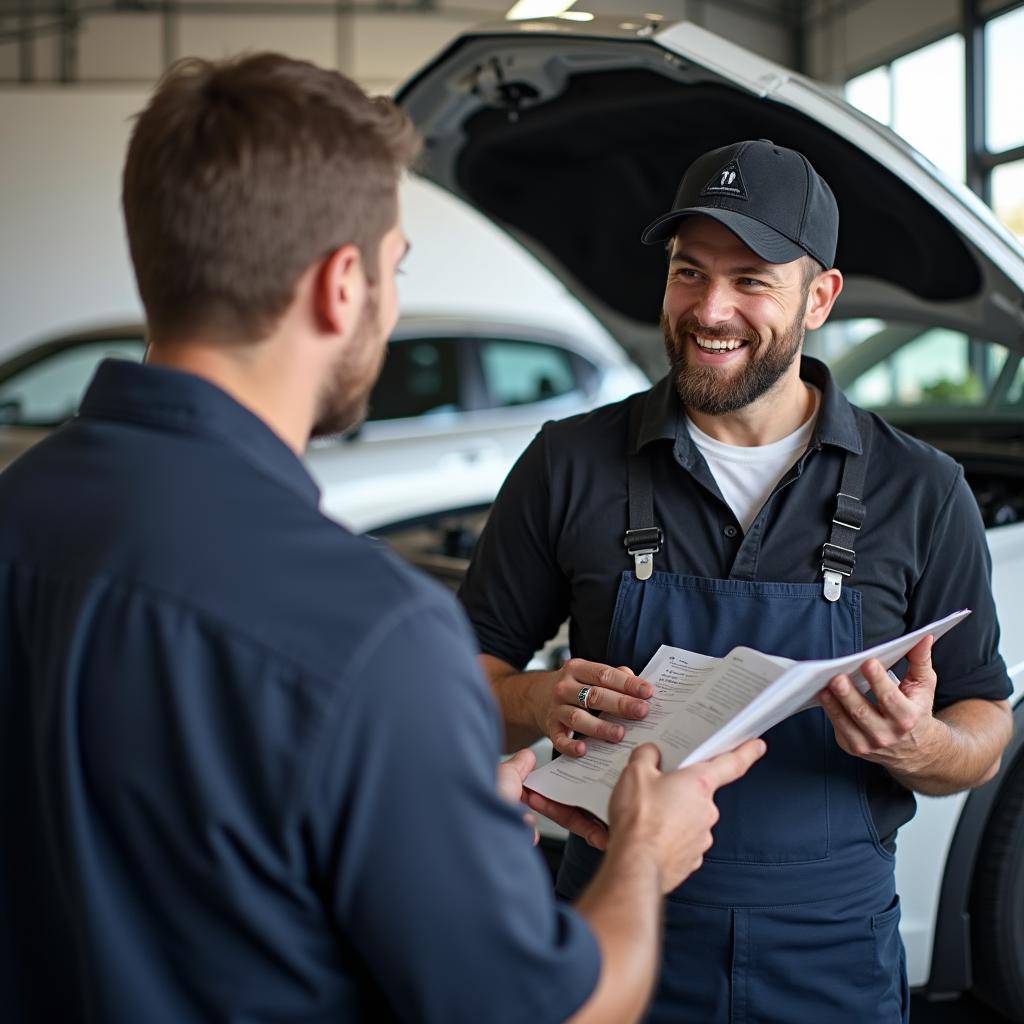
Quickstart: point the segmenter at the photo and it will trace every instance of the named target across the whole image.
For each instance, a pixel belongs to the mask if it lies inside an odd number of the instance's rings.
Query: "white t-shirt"
[[[811,387],[815,400],[814,411],[807,421],[791,434],[769,445],[746,447],[723,443],[704,433],[687,417],[687,426],[691,437],[705,459],[722,493],[745,533],[748,529],[781,478],[806,450],[812,438],[820,401],[820,391]]]

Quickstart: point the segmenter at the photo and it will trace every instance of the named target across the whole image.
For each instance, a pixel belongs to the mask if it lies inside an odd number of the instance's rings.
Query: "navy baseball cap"
[[[680,182],[672,209],[649,224],[641,235],[642,243],[650,244],[672,238],[682,217],[698,214],[720,221],[756,254],[770,263],[787,263],[808,254],[827,270],[834,264],[838,232],[838,207],[831,189],[802,154],[764,139],[733,144],[705,153],[691,164]]]

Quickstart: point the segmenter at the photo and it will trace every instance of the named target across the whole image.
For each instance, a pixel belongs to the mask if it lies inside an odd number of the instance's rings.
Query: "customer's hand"
[[[767,749],[764,741],[755,738],[733,751],[688,767],[663,773],[659,770],[660,752],[654,744],[645,744],[635,749],[612,794],[609,810],[610,844],[622,844],[636,850],[638,855],[653,856],[658,867],[662,893],[668,893],[702,865],[704,853],[712,846],[712,829],[720,816],[713,800],[717,789],[742,777]]]
[[[547,817],[568,830],[580,836],[596,849],[604,849],[607,841],[607,830],[603,824],[581,809],[562,804],[535,793],[523,790],[523,782],[536,765],[536,757],[531,749],[522,749],[498,765],[497,789],[499,793],[512,802],[523,801],[534,811]],[[534,842],[539,840],[535,825],[535,817],[528,813],[523,816],[534,829]]]

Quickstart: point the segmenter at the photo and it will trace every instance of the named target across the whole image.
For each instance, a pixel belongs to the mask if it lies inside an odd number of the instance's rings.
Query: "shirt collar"
[[[800,378],[815,386],[823,393],[811,445],[816,448],[827,444],[861,454],[862,444],[852,406],[835,383],[826,365],[820,361],[808,356],[801,356]],[[641,399],[644,404],[638,438],[633,450],[638,450],[650,442],[659,439],[674,440],[676,457],[684,467],[691,467],[697,456],[697,450],[686,427],[671,371],[652,387]]]
[[[161,430],[208,438],[228,445],[267,475],[272,477],[314,505],[319,503],[320,491],[302,461],[264,421],[211,382],[184,371],[108,358],[100,364],[81,403],[78,418],[123,421]]]

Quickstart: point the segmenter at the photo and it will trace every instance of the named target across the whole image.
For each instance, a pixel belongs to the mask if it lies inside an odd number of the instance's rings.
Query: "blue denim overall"
[[[721,817],[703,867],[667,898],[662,972],[648,1021],[702,1024],[883,1024],[908,1020],[909,1008],[892,857],[879,843],[865,794],[864,762],[843,752],[835,742],[832,725],[817,707],[792,717],[766,733],[767,754],[745,777],[717,794]],[[853,538],[864,512],[859,500],[867,454],[865,450],[852,483],[848,454],[830,540],[823,552],[824,584],[698,578],[653,570],[650,561],[659,548],[655,540],[636,559],[636,570],[622,573],[608,648],[608,663],[640,670],[662,643],[718,657],[740,644],[794,659],[831,658],[862,649],[861,593],[841,581],[853,570]],[[559,894],[573,899],[595,872],[600,856],[575,836],[570,839],[558,881]],[[648,474],[630,465],[630,534],[650,536],[653,513]]]

